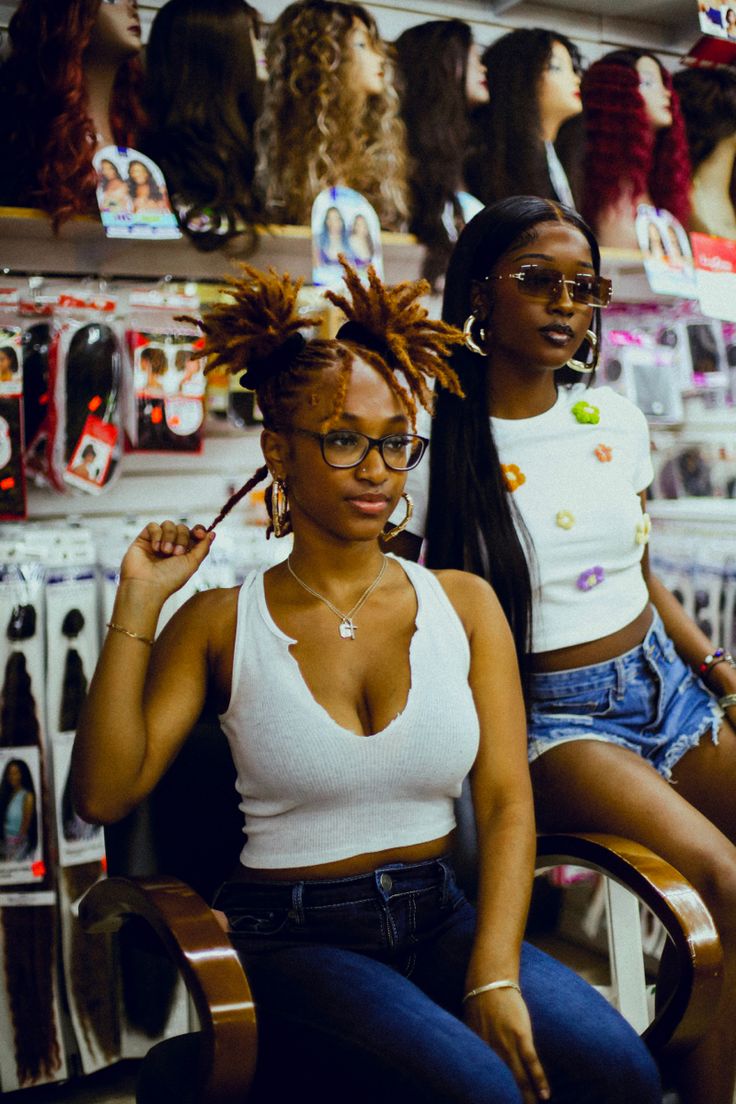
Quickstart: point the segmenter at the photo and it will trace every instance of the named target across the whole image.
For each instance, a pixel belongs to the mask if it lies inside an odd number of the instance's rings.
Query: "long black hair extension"
[[[462,399],[442,389],[438,393],[432,435],[429,508],[427,527],[427,567],[467,569],[486,578],[493,586],[512,629],[523,680],[526,684],[531,636],[531,600],[535,561],[531,540],[507,490],[492,433],[488,399],[488,372],[485,360],[463,345],[454,347],[450,359],[466,397]],[[575,211],[536,196],[513,196],[484,209],[464,228],[449,264],[444,294],[443,319],[461,329],[472,311],[471,298],[474,283],[490,274],[509,249],[533,238],[540,223],[561,221],[579,229],[589,243],[596,273],[600,272],[600,252],[592,231]],[[557,372],[558,383],[578,382],[582,376],[565,366]],[[600,337],[600,314],[594,310],[593,332]],[[482,327],[489,319],[477,319]]]

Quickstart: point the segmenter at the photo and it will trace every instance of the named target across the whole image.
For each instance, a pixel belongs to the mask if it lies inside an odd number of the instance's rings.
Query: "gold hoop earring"
[[[587,374],[594,372],[597,367],[600,355],[598,338],[594,332],[589,329],[586,333],[586,339],[589,345],[591,353],[591,360],[587,362],[580,361],[572,358],[567,362],[566,366],[580,373]]]
[[[275,478],[273,479],[271,506],[273,533],[276,538],[280,538],[286,534],[288,527],[287,523],[288,519],[288,502],[287,491],[285,482]]]
[[[463,336],[466,347],[475,354],[482,356],[486,355],[485,351],[477,342],[473,334],[473,327],[477,321],[475,314],[471,313],[467,318],[463,327]],[[485,342],[486,336],[486,331],[482,326],[479,330],[480,341]]]
[[[404,530],[413,516],[414,508],[413,500],[409,494],[405,492],[401,494],[406,503],[406,514],[400,523],[391,529],[381,535],[384,542],[394,539],[400,533]]]

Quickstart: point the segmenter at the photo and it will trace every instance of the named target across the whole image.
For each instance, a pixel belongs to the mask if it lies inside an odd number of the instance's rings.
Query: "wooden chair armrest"
[[[638,896],[659,920],[674,945],[679,973],[676,986],[666,1001],[656,1011],[655,1017],[643,1034],[643,1038],[655,1053],[667,1047],[690,1045],[701,1037],[714,1017],[722,984],[723,960],[722,948],[712,917],[697,891],[676,869],[645,846],[621,837],[605,834],[539,834],[537,842],[537,867],[571,863],[597,871],[614,880]]]
[[[175,878],[157,876],[137,879],[113,877],[96,883],[80,901],[79,914],[82,925],[90,932],[117,931],[129,916],[140,917],[148,923],[161,940],[167,952],[178,965],[199,1017],[202,1037],[200,1099],[210,1104],[244,1104],[254,1075],[257,1050],[256,1013],[248,981],[242,965],[231,943],[206,902],[186,884]]]

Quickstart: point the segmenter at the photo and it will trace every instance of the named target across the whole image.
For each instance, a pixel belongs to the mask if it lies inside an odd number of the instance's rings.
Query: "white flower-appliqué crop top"
[[[363,737],[341,727],[313,697],[289,648],[296,642],[277,627],[266,605],[263,570],[253,572],[242,585],[239,595],[231,697],[227,710],[220,718],[235,764],[247,839],[240,858],[245,866],[261,869],[316,865],[360,854],[442,838],[455,827],[454,801],[476,757],[479,739],[479,723],[469,683],[470,648],[462,623],[434,574],[419,565],[398,560],[411,581],[417,597],[416,628],[410,644],[410,688],[404,709],[379,733]]]
[[[627,399],[607,387],[590,388],[577,384],[559,388],[556,403],[537,417],[516,420],[491,418],[492,428],[507,487],[533,541],[537,576],[533,594],[533,651],[542,652],[586,642],[616,632],[637,617],[649,600],[640,565],[649,534],[649,518],[642,510],[639,495],[653,479],[648,428],[644,414]],[[414,514],[409,529],[424,536],[428,501],[429,462],[427,457],[409,474],[406,489],[414,499]]]

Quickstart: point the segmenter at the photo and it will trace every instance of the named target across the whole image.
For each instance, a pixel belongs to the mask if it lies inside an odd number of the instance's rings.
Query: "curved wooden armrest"
[[[94,885],[80,901],[79,914],[82,925],[90,932],[115,931],[132,915],[144,919],[161,939],[167,952],[178,965],[199,1016],[202,1037],[201,1098],[211,1104],[244,1104],[256,1068],[257,1034],[255,1009],[246,975],[234,948],[205,901],[186,884],[175,878],[157,876],[132,880],[116,877],[103,880]]]
[[[665,1046],[688,1046],[700,1038],[714,1017],[722,984],[723,960],[721,944],[712,918],[698,892],[675,868],[644,846],[627,839],[607,834],[562,834],[539,834],[537,842],[537,865],[551,866],[570,863],[597,871],[616,881],[639,897],[660,921],[675,947],[679,971],[677,984],[665,1003],[657,1009],[654,1019],[642,1035],[650,1048],[657,1053]]]

